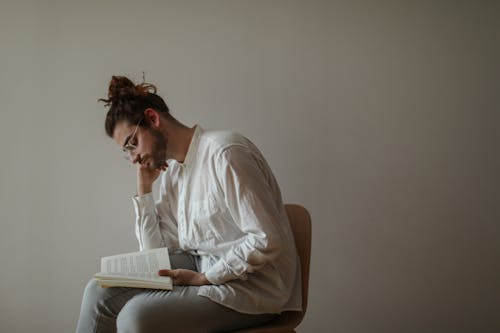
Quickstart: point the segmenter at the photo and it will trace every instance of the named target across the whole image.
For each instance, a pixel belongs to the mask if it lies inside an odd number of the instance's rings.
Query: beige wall
[[[130,196],[134,193],[134,170],[124,162],[103,129],[104,109],[95,99],[105,96],[107,83],[112,74],[126,74],[140,80],[143,69],[148,81],[156,83],[176,116],[190,125],[198,123],[210,128],[232,128],[248,136],[262,149],[277,177],[287,202],[301,203],[310,210],[313,220],[313,244],[309,310],[299,332],[492,332],[499,327],[499,154],[499,9],[493,2],[470,1],[469,6],[458,2],[316,1],[43,1],[9,1],[0,1],[0,140],[2,144],[0,202],[0,253],[1,263],[0,332],[72,332],[76,324],[83,286],[97,268],[100,256],[136,249]]]

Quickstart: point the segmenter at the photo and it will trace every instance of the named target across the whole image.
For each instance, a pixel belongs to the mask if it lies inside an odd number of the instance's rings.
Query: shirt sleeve
[[[163,247],[168,247],[170,252],[177,250],[179,246],[177,228],[177,224],[175,220],[169,216],[168,205],[166,201],[166,197],[164,191],[160,191],[160,199],[156,203],[151,192],[141,196],[135,195],[132,199],[136,216],[135,225],[135,232],[139,245],[139,251]]]
[[[218,173],[219,183],[222,188],[227,206],[234,221],[244,235],[224,254],[219,257],[218,261],[205,272],[206,279],[213,284],[221,284],[234,279],[246,279],[248,273],[253,273],[272,261],[282,252],[283,244],[282,225],[288,222],[283,214],[281,196],[278,186],[271,171],[260,153],[256,153],[246,147],[235,146],[227,149],[222,153],[218,165]]]

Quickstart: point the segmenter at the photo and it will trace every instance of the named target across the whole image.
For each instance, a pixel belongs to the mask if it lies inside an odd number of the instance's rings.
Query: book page
[[[161,278],[158,274],[159,269],[170,269],[170,263],[167,248],[159,248],[161,249],[156,249],[105,257],[101,258],[101,270],[100,274],[107,275],[115,275],[126,276],[134,278],[156,279]]]

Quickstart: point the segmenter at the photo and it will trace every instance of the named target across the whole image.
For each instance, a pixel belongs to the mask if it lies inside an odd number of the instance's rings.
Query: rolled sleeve
[[[154,212],[155,209],[155,205],[154,198],[151,192],[140,196],[136,195],[132,197],[135,212],[137,216],[146,214],[148,212]]]
[[[159,220],[154,199],[152,193],[148,193],[141,196],[136,195],[132,199],[136,215],[135,232],[139,245],[140,250],[143,250],[164,247],[165,243],[160,231]]]
[[[207,279],[211,284],[218,285],[223,284],[231,280],[238,279],[243,280],[247,280],[247,276],[246,271],[247,267],[241,265],[241,261],[235,265],[232,267],[223,259],[220,259],[204,273]],[[234,266],[239,266],[241,267],[239,274],[233,271],[233,270]]]

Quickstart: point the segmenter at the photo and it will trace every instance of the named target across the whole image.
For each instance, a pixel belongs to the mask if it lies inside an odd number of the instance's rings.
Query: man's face
[[[117,124],[114,131],[113,136],[114,141],[123,149],[125,147],[135,146],[136,147],[129,152],[129,160],[133,162],[138,162],[143,165],[145,164],[151,169],[157,169],[164,165],[167,157],[167,146],[168,140],[162,132],[152,127],[147,128],[141,127],[124,121]]]

